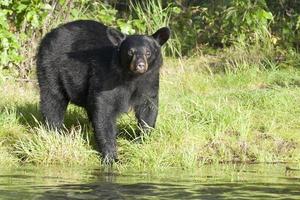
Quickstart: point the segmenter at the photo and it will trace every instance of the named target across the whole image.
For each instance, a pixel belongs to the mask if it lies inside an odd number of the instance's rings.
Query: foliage
[[[71,11],[77,14],[72,16],[79,16],[73,18],[84,18],[93,19],[101,22],[108,26],[118,27],[123,33],[128,34],[132,34],[136,31],[132,28],[130,21],[129,23],[125,23],[125,21],[126,20],[117,18],[117,15],[118,11],[110,5],[108,4],[104,4],[103,2],[95,1],[86,1],[84,5],[81,7],[85,7],[85,11],[83,12],[79,10],[76,9],[76,8]]]
[[[271,26],[272,26],[273,32],[279,39],[279,43],[284,46],[288,47],[289,46],[293,46],[299,49],[300,45],[300,1],[294,0],[266,0],[268,7],[272,13],[274,13],[275,18],[274,21]]]
[[[175,25],[179,23],[182,31],[188,40],[191,46],[195,47],[197,45],[206,45],[214,47],[225,47],[244,42],[248,44],[271,42],[276,46],[278,45],[286,47],[299,47],[300,35],[299,27],[300,23],[300,2],[296,0],[225,0],[227,1],[221,0],[210,1],[206,0],[200,1],[186,1],[182,0],[181,4],[183,12],[177,18]],[[189,37],[189,32],[193,32],[192,37]],[[181,16],[189,16],[185,18]]]
[[[19,1],[13,0],[0,1],[0,34],[1,38],[0,45],[0,64],[1,68],[6,68],[11,71],[16,71],[17,76],[24,78],[27,78],[33,68],[36,48],[41,37],[51,29],[61,23],[78,19],[92,19],[100,21],[109,26],[113,26],[119,29],[126,34],[131,34],[135,33],[135,29],[143,29],[142,24],[138,19],[126,21],[126,19],[117,18],[117,10],[110,5],[105,3],[93,0],[46,0],[42,1],[36,0],[23,0]]]
[[[10,30],[11,28],[8,20],[8,16],[13,13],[12,12],[12,11],[7,9],[8,5],[9,7],[11,3],[12,2],[8,0],[6,1],[1,1],[0,4],[0,65],[4,66],[8,65],[9,61],[13,61],[17,62],[21,59],[20,58],[17,51],[20,47],[20,46],[14,33]]]
[[[77,19],[94,19],[116,28],[127,34],[145,33],[152,34],[159,28],[163,26],[169,26],[172,31],[172,36],[165,48],[166,55],[175,57],[193,56],[198,48],[202,50],[231,47],[238,45],[248,47],[254,45],[260,49],[281,47],[288,48],[298,48],[300,43],[300,3],[296,0],[215,0],[191,1],[186,0],[176,1],[171,0],[165,1],[159,0],[149,1],[128,0],[118,1],[76,0],[45,0],[41,1],[35,0],[1,0],[0,5],[0,65],[2,69],[7,69],[22,78],[28,78],[34,68],[34,58],[37,46],[42,36],[52,28],[62,23]],[[123,6],[121,10],[119,4]]]
[[[264,8],[266,8],[263,1],[256,1],[255,3],[251,3],[251,1],[245,0],[233,0],[229,7],[224,12],[225,16],[224,21],[222,24],[221,29],[226,30],[224,34],[222,41],[224,44],[228,43],[232,43],[235,41],[242,41],[255,42],[262,41],[269,36],[269,23],[273,18],[272,13],[265,10]]]
[[[263,0],[259,1],[237,0],[231,0],[215,5],[212,3],[200,3],[194,6],[189,7],[184,10],[183,14],[180,14],[177,18],[175,26],[176,28],[183,27],[182,38],[185,37],[188,39],[185,43],[189,44],[186,49],[193,44],[207,44],[214,47],[220,47],[229,46],[236,43],[244,42],[248,44],[260,42],[264,42],[266,39],[270,38],[269,25],[273,18],[272,13],[268,11],[266,6]],[[192,40],[191,44],[189,40]]]
[[[26,56],[33,57],[33,53],[26,53],[28,42],[32,47],[32,43],[34,43],[33,37],[40,36],[39,29],[44,23],[48,13],[52,9],[49,3],[41,1],[35,0],[34,1],[28,0],[23,0],[19,1],[13,0],[8,0],[0,2],[0,36],[1,34],[0,55],[1,59],[0,61],[0,65],[11,69],[15,65],[21,77],[30,70],[26,68],[26,66],[22,65],[22,61],[27,60]]]

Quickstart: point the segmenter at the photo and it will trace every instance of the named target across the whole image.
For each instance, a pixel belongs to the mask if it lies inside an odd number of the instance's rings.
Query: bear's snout
[[[144,73],[147,69],[146,68],[146,64],[143,62],[139,62],[141,63],[138,63],[136,67],[136,71],[140,73]]]
[[[139,58],[137,56],[133,56],[133,58],[130,65],[130,69],[133,73],[137,74],[141,74],[145,73],[148,69],[148,64],[146,59],[145,56],[143,56]]]

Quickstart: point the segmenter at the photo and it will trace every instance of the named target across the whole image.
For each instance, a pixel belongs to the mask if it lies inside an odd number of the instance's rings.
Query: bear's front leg
[[[116,116],[113,109],[111,105],[102,99],[98,98],[94,103],[90,104],[87,110],[94,129],[96,142],[103,159],[104,164],[111,164],[115,161],[117,160],[116,139]]]
[[[138,121],[138,125],[144,130],[148,130],[150,128],[154,128],[155,126],[157,116],[158,112],[158,95],[156,92],[156,94],[151,96],[143,95],[141,97],[138,102],[134,107],[135,114]]]

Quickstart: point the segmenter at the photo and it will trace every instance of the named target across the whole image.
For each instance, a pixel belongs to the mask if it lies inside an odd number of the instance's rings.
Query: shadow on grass
[[[132,141],[136,140],[141,137],[142,133],[143,134],[142,132],[137,125],[137,123],[133,123],[132,121],[129,123],[118,123],[118,129],[119,131],[117,137],[120,138],[130,141]]]
[[[18,105],[16,108],[16,113],[19,118],[18,120],[20,124],[30,128],[38,127],[42,124],[44,124],[44,121],[40,111],[38,103],[25,103],[27,104]],[[78,127],[78,126],[82,127],[82,131],[86,133],[93,133],[92,127],[85,112],[83,108],[76,107],[70,106],[66,113],[64,120],[64,124],[67,130],[69,130],[74,127]],[[130,141],[135,140],[141,136],[142,132],[138,127],[134,119],[118,122],[117,126],[119,131],[117,137],[125,139]],[[90,141],[94,141],[93,135],[95,134],[89,134]]]
[[[44,124],[44,122],[43,118],[39,109],[39,105],[36,103],[27,103],[22,105],[18,105],[16,108],[16,113],[19,118],[19,121],[21,125],[27,126],[32,128],[37,127],[42,124]],[[89,124],[89,123],[85,114],[81,109],[70,109],[66,112],[65,117],[64,124],[67,129],[71,129],[74,126],[79,126],[84,127]]]
[[[16,113],[19,118],[18,122],[22,125],[30,127],[37,127],[42,120],[42,118],[41,114],[38,109],[38,105],[37,104],[33,104],[27,103],[25,104],[16,106]]]

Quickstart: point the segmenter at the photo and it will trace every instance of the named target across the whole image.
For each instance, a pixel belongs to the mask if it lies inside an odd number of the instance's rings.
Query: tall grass
[[[89,145],[88,137],[83,138],[81,127],[77,130],[73,128],[69,131],[65,132],[49,131],[41,125],[35,129],[37,130],[32,130],[33,134],[29,135],[23,135],[22,138],[18,139],[14,145],[14,152],[23,162],[28,163],[48,165],[58,164],[61,165],[68,165],[72,166],[77,165],[87,166],[100,164],[99,157],[96,151],[92,149]]]
[[[147,32],[147,34],[152,34],[160,28],[165,26],[169,26],[171,17],[172,16],[173,8],[171,4],[170,3],[167,7],[163,8],[161,1],[161,0],[148,0],[144,1],[130,1],[130,7],[132,11],[136,14],[137,18],[145,24]],[[171,38],[167,43],[165,48],[167,55],[174,57],[180,57],[181,55],[181,45],[180,41],[175,32],[172,32]]]
[[[18,164],[18,158],[14,156],[14,155],[10,153],[10,150],[8,150],[8,147],[6,147],[2,144],[6,142],[5,140],[2,140],[0,144],[0,168],[3,167],[8,167],[17,166]]]
[[[270,60],[270,67],[265,67],[265,63],[245,56],[237,52],[223,54],[214,57],[202,55],[188,60],[178,59],[165,59],[165,65],[161,71],[159,115],[156,128],[148,134],[140,136],[133,113],[121,117],[118,121],[118,127],[120,131],[118,138],[118,149],[119,161],[116,166],[121,170],[125,169],[144,170],[158,170],[171,167],[182,168],[194,168],[202,164],[234,162],[300,162],[300,119],[300,70],[296,67],[284,67]],[[7,80],[1,83],[0,100],[0,163],[33,163],[37,165],[96,166],[100,165],[100,161],[91,142],[93,131],[90,127],[83,111],[73,106],[69,107],[66,117],[67,130],[60,134],[47,130],[33,119],[40,119],[38,108],[38,91],[35,84],[20,84],[11,80]],[[233,70],[224,70],[224,65],[228,67],[233,66],[237,68]]]

